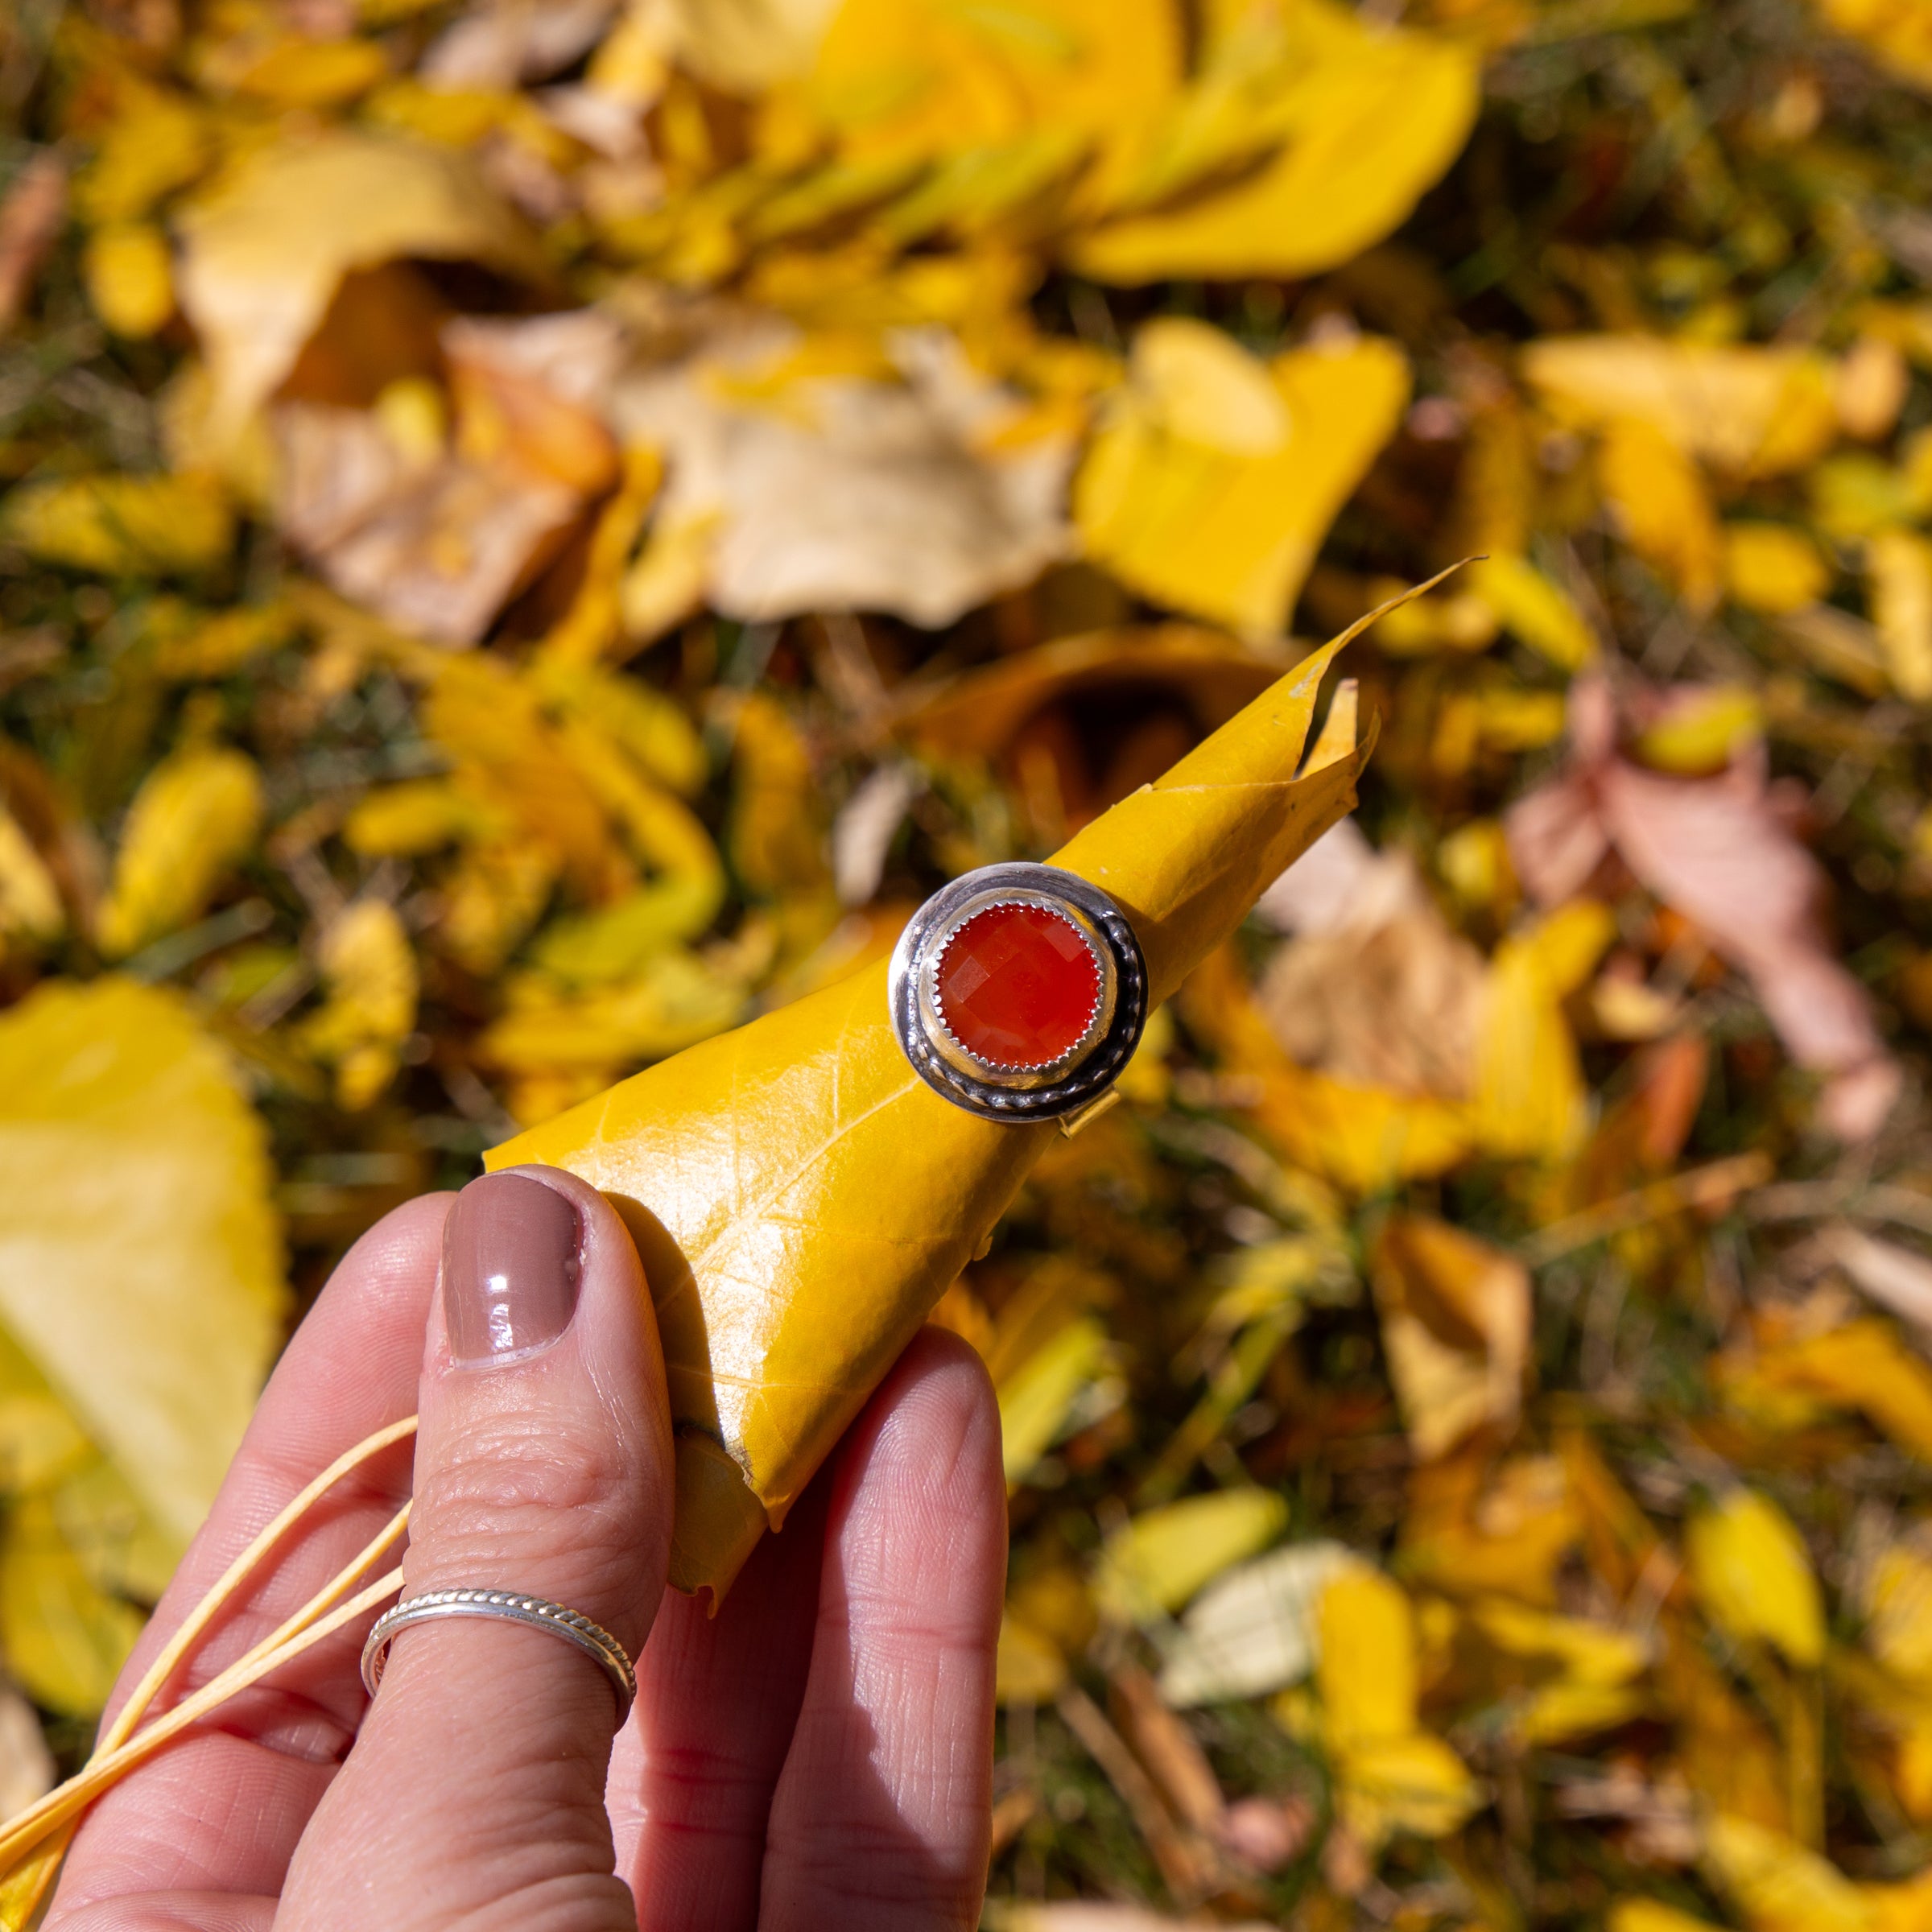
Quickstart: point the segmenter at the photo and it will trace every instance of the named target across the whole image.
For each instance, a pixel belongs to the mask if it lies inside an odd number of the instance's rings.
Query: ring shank
[[[618,1728],[624,1724],[636,1695],[636,1678],[631,1661],[617,1640],[589,1618],[554,1601],[522,1592],[474,1587],[460,1587],[431,1591],[398,1604],[378,1619],[365,1642],[361,1661],[362,1680],[372,1699],[382,1679],[391,1643],[402,1631],[415,1625],[463,1617],[481,1617],[543,1630],[569,1643],[600,1666],[617,1696]]]

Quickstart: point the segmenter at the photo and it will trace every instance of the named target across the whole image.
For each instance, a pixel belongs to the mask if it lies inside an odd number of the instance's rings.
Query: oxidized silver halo
[[[889,976],[889,1009],[896,1036],[916,1073],[944,1098],[982,1117],[1011,1122],[1060,1118],[1087,1107],[1110,1088],[1141,1040],[1147,1015],[1147,972],[1141,947],[1126,918],[1107,893],[1069,873],[1042,865],[1010,863],[980,868],[952,882],[927,900],[906,926],[893,954]],[[1092,1007],[1083,1030],[1051,1059],[997,1059],[969,1050],[949,1022],[941,992],[941,974],[950,948],[968,923],[997,909],[1032,907],[1070,927],[1090,956],[1096,985]]]

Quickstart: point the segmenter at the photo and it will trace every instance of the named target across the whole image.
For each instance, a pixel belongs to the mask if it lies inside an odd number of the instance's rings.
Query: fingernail
[[[515,1174],[494,1174],[477,1179],[462,1189],[445,1224],[443,1268],[445,1319],[453,1359],[462,1365],[500,1362],[529,1355],[555,1342],[572,1320],[580,1290],[581,1228],[578,1211],[565,1196],[540,1182]]]

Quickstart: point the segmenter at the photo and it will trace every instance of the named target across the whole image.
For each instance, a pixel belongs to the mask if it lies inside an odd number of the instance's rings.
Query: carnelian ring
[[[1047,865],[1009,864],[978,869],[935,894],[910,922],[894,954],[888,990],[895,1032],[915,1072],[948,1100],[985,1117],[1009,1121],[1064,1117],[1088,1106],[1108,1090],[1137,1043],[1146,1019],[1146,968],[1130,922],[1107,894],[1074,874]]]

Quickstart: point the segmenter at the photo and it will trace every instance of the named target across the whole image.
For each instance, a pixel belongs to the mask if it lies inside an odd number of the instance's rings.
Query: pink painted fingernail
[[[462,1366],[495,1364],[527,1356],[551,1345],[564,1332],[574,1315],[580,1278],[581,1224],[576,1208],[564,1195],[538,1181],[513,1174],[485,1175],[463,1188],[446,1222],[442,1265],[445,1317],[452,1357]]]

